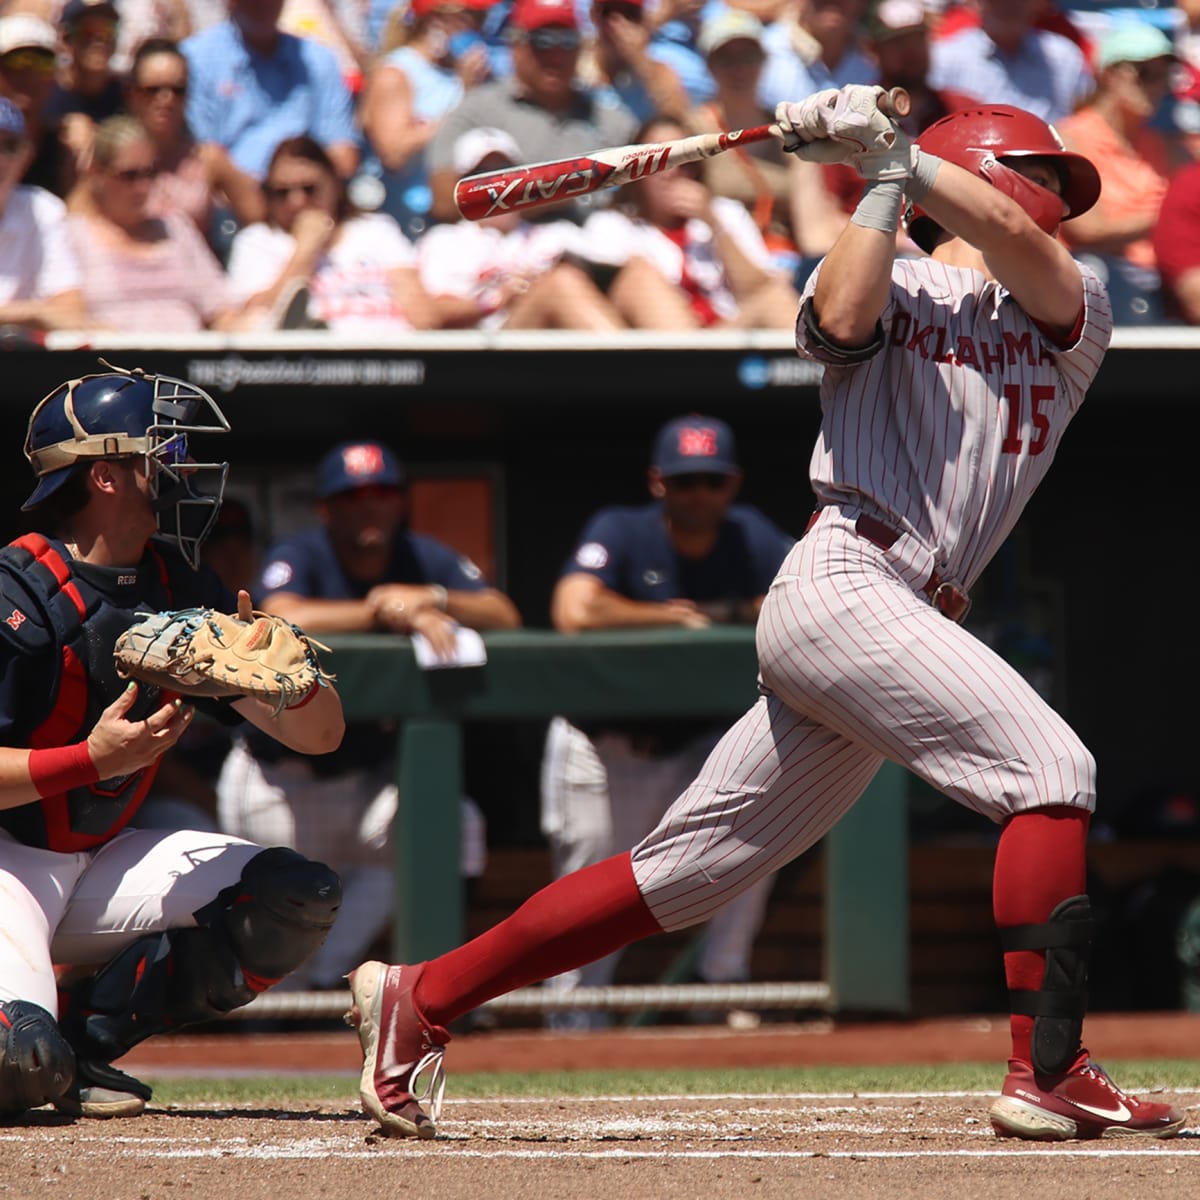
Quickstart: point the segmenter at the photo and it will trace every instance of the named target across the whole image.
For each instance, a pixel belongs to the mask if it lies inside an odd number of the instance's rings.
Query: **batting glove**
[[[781,140],[786,151],[793,153],[812,142],[827,139],[831,136],[828,127],[829,115],[839,96],[839,89],[826,89],[812,94],[800,102],[780,102],[775,109],[775,125],[772,130]]]
[[[855,155],[849,160],[859,175],[868,180],[906,180],[912,177],[917,148],[903,131],[886,118],[889,129],[878,134],[874,148]]]

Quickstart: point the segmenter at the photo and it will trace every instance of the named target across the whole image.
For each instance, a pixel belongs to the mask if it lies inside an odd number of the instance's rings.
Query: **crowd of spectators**
[[[0,17],[0,320],[10,334],[37,339],[53,328],[145,331],[324,329],[341,336],[461,328],[677,329],[790,326],[797,291],[853,210],[862,184],[849,168],[793,161],[772,142],[744,146],[695,168],[469,227],[457,216],[453,186],[462,175],[504,163],[562,158],[610,145],[767,123],[777,102],[852,82],[906,87],[914,98],[913,134],[947,112],[978,103],[1014,103],[1055,123],[1067,144],[1097,162],[1105,188],[1093,211],[1063,227],[1064,242],[1106,276],[1120,323],[1200,321],[1200,197],[1200,0],[1122,6],[1026,0],[2,0]],[[900,253],[917,252],[899,228]]]

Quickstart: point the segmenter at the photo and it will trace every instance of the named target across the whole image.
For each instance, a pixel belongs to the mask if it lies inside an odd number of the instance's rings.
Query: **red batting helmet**
[[[1057,231],[1062,215],[1060,199],[1002,164],[1014,158],[1036,157],[1053,161],[1062,181],[1062,199],[1068,207],[1070,216],[1077,216],[1091,208],[1100,196],[1101,182],[1096,168],[1087,157],[1068,151],[1054,128],[1033,114],[1009,105],[989,105],[959,110],[933,123],[915,140],[923,151],[956,164],[976,174],[1016,200],[1039,226],[1051,235]],[[904,218],[909,237],[928,253],[936,242],[939,226],[919,208],[910,204]]]

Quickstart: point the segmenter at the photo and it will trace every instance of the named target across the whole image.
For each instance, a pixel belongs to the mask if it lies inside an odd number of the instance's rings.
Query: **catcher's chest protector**
[[[31,533],[0,550],[0,587],[9,653],[37,653],[39,660],[54,663],[55,676],[35,695],[22,698],[38,725],[28,730],[28,745],[33,748],[59,747],[83,740],[103,711],[126,687],[113,666],[113,644],[120,634],[153,597],[146,598],[147,590],[171,595],[168,566],[156,553],[157,579],[149,590],[140,573],[82,569],[42,536]],[[25,844],[61,852],[83,851],[108,841],[125,826],[141,804],[152,783],[156,765],[127,776],[102,781],[16,808],[0,810],[0,825]],[[143,719],[163,703],[159,689],[142,687],[127,717],[132,721]]]

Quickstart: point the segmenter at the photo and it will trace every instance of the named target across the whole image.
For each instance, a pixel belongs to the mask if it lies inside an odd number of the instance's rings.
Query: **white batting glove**
[[[905,178],[910,174],[908,140],[878,106],[878,98],[885,90],[877,86],[849,85],[840,89],[824,89],[799,102],[781,102],[775,110],[776,124],[784,149],[807,161],[820,162],[852,162],[864,178]]]
[[[829,114],[836,103],[839,95],[838,89],[826,89],[812,94],[800,102],[780,102],[775,108],[775,124],[771,130],[781,141],[785,150],[794,153],[814,141],[827,140],[831,136],[828,127]]]
[[[849,160],[861,177],[868,180],[906,180],[912,177],[916,148],[909,137],[889,120],[890,134],[884,132],[878,137],[876,148],[866,152],[856,154]]]

